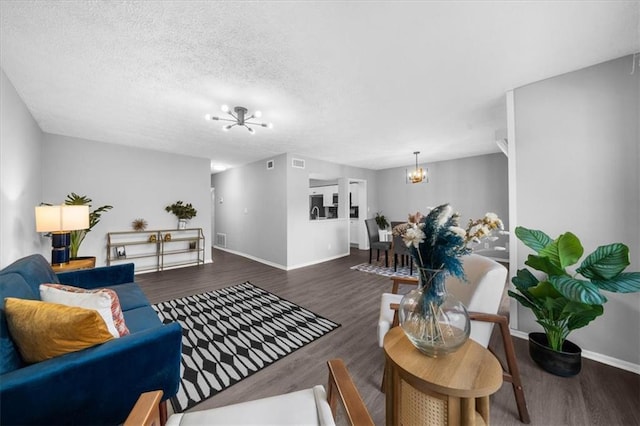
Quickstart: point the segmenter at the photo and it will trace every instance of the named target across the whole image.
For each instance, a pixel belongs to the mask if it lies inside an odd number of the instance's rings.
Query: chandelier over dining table
[[[418,156],[420,153],[420,151],[416,151],[412,153],[416,156],[415,165],[415,170],[408,172],[407,176],[408,182],[413,183],[419,183],[426,179],[427,175],[426,170],[418,166]]]

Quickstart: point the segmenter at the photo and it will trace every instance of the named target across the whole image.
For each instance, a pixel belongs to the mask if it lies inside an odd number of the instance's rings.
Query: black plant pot
[[[529,334],[529,352],[532,359],[544,370],[555,375],[563,377],[571,377],[577,375],[581,370],[581,348],[566,339],[563,344],[562,351],[556,351],[551,349],[548,345],[548,341],[545,333],[536,332]]]

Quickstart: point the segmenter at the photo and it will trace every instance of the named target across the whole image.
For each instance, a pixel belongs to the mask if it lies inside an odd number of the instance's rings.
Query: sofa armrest
[[[93,268],[66,272],[62,272],[57,274],[60,283],[68,285],[90,289],[134,282],[134,264],[131,263],[117,265]]]
[[[177,394],[180,377],[181,346],[182,332],[179,323],[171,323],[134,333],[85,350],[68,354],[12,371],[0,377],[0,424],[49,424],[53,421],[57,424],[119,424],[123,422],[140,394],[155,389],[162,389],[166,399]]]

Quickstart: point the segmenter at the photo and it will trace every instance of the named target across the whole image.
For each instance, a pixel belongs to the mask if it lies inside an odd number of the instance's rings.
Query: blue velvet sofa
[[[56,274],[42,255],[32,255],[18,260],[0,271],[0,425],[57,425],[70,424],[87,425],[96,424],[115,425],[123,422],[140,394],[147,391],[163,389],[165,399],[175,395],[179,386],[182,332],[178,323],[163,325],[140,288],[134,281],[134,265],[130,264],[81,270]],[[40,283],[59,283],[85,288],[110,288],[117,292],[130,334],[84,350],[63,355],[41,362],[28,365],[23,362],[9,334],[4,309],[5,297],[39,300],[39,287]]]

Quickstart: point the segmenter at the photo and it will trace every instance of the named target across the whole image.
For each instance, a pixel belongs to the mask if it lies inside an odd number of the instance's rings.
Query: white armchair
[[[499,324],[502,336],[506,358],[506,368],[503,363],[504,375],[504,380],[512,383],[520,418],[523,423],[529,423],[530,421],[510,333],[507,318],[497,313],[499,309],[505,287],[508,270],[493,259],[475,254],[471,254],[462,258],[464,271],[467,279],[466,283],[455,277],[449,276],[445,279],[447,290],[460,300],[468,309],[471,321],[470,338],[487,348],[493,331],[494,324]],[[378,325],[378,338],[380,347],[383,346],[384,337],[390,328],[398,325],[397,307],[404,295],[398,294],[399,284],[417,285],[417,279],[412,277],[408,278],[393,278],[392,293],[383,293],[381,298],[380,313]]]
[[[170,415],[166,423],[167,426],[218,425],[335,425],[335,419],[344,417],[349,425],[373,425],[373,422],[342,360],[335,359],[328,362],[329,380],[327,391],[320,385],[307,389],[290,393],[212,409]],[[123,426],[162,426],[163,420],[158,405],[162,396],[162,390],[142,394]]]

